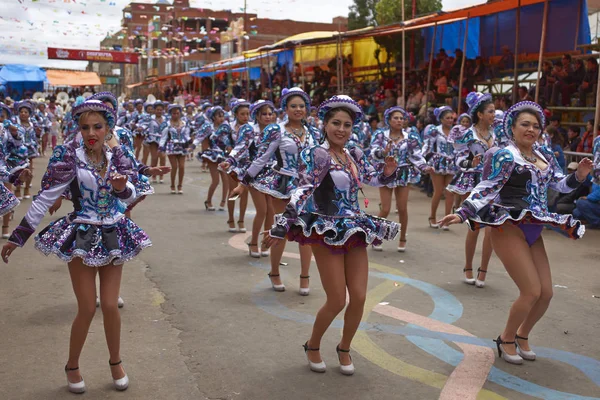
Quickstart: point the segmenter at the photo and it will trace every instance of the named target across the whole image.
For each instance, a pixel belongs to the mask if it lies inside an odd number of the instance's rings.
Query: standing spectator
[[[418,114],[423,103],[424,95],[421,89],[421,84],[418,82],[413,85],[410,95],[409,94],[405,109],[410,112],[414,114]]]
[[[554,87],[559,81],[559,80],[563,74],[563,67],[560,61],[555,61],[552,71],[547,78],[546,92],[544,98],[552,103],[551,99],[553,99]],[[558,97],[558,90],[557,95]]]
[[[545,99],[547,103],[546,94],[551,92],[551,89],[549,89],[549,85],[551,86],[548,80],[548,77],[551,76],[553,67],[551,62],[545,60],[542,66],[542,74],[539,85],[540,89],[539,88],[540,97]]]
[[[397,102],[396,93],[390,89],[385,89],[385,96],[384,101],[382,106],[383,110],[386,110],[397,105]]]
[[[591,153],[593,148],[594,132],[595,127],[595,123],[594,119],[587,120],[586,128],[586,132],[584,133],[580,143],[578,145],[576,151],[582,153]]]
[[[568,133],[567,143],[565,149],[565,150],[569,151],[576,152],[580,142],[581,142],[581,137],[580,128],[576,126],[571,126],[568,130],[567,135]]]
[[[551,141],[551,148],[559,165],[565,174],[566,171],[566,160],[563,152],[564,142],[564,138],[554,126],[547,126],[546,131],[550,137]]]
[[[567,131],[560,125],[561,123],[560,117],[557,115],[550,117],[550,126],[552,126],[557,129],[557,130],[563,137],[565,143],[567,142],[568,136]]]
[[[586,60],[587,68],[583,80],[579,88],[579,104],[581,107],[585,107],[587,102],[587,94],[591,92],[591,93],[596,94],[598,78],[598,63],[596,59],[591,57]],[[595,95],[594,100],[592,106],[595,106]]]
[[[533,101],[534,99],[529,95],[527,87],[523,86],[520,86],[518,89],[518,100],[519,102],[524,101]]]
[[[570,54],[563,54],[561,61],[561,67],[560,72],[556,74],[557,79],[554,83],[552,90],[551,102],[552,106],[558,104],[559,93],[561,96],[561,101],[563,106],[568,106],[570,103],[570,97],[574,83],[574,72],[571,63],[572,59]]]
[[[503,54],[500,61],[500,68],[505,69],[513,69],[514,65],[514,56],[507,45],[503,45],[505,46],[502,46],[502,50]]]

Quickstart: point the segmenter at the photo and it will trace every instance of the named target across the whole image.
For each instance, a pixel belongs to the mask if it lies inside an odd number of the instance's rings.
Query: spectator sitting
[[[514,56],[507,45],[503,45],[502,48],[503,54],[501,59],[500,60],[500,67],[503,69],[513,69],[514,67]]]
[[[600,228],[600,185],[594,183],[590,193],[586,198],[585,196],[578,199],[575,204],[575,208],[573,211],[573,216],[585,223],[587,227],[595,229]]]
[[[424,98],[424,95],[421,89],[421,85],[417,82],[412,88],[411,94],[409,94],[405,109],[410,112],[417,114],[422,106]]]
[[[550,93],[552,89],[548,89],[551,85],[548,81],[548,77],[551,76],[553,67],[551,62],[549,61],[544,61],[542,68],[542,75],[540,79],[539,87],[540,89],[539,91],[542,98],[545,98],[546,93]]]
[[[366,116],[370,116],[377,115],[377,111],[374,103],[372,97],[369,96],[365,98],[364,112]]]
[[[591,185],[591,177],[588,177],[585,182],[577,187],[576,189],[569,193],[563,194],[558,194],[555,201],[550,202],[550,204],[554,204],[553,211],[562,214],[573,214],[573,210],[575,209],[575,202],[579,199],[589,194]],[[573,173],[577,170],[578,164],[577,162],[570,162],[567,168],[568,174]]]
[[[556,128],[559,133],[563,136],[563,141],[566,143],[568,139],[568,135],[566,130],[560,125],[561,121],[559,116],[555,115],[550,118],[550,126],[552,126]]]
[[[582,138],[577,147],[577,152],[582,153],[591,153],[593,148],[594,132],[595,124],[594,119],[587,120],[586,130]]]
[[[556,159],[563,172],[567,171],[566,170],[566,162],[565,157],[563,151],[564,143],[564,139],[562,135],[558,131],[556,127],[552,126],[548,126],[545,131],[549,134],[551,141],[551,148],[554,153]]]
[[[533,101],[533,98],[529,95],[527,87],[523,86],[520,86],[518,89],[518,95],[519,101]]]
[[[598,78],[598,61],[593,57],[591,57],[586,60],[587,68],[581,84],[579,87],[579,106],[586,107],[587,99],[587,94],[591,92],[595,95],[596,93]],[[595,101],[594,99],[592,106],[595,106]]]
[[[568,129],[567,136],[568,134],[567,142],[565,148],[565,150],[575,152],[577,151],[577,148],[581,140],[580,128],[576,126],[572,126]]]
[[[384,111],[388,109],[397,105],[397,100],[395,92],[394,92],[390,89],[386,89],[385,92],[385,98],[382,106]]]
[[[486,69],[481,56],[477,56],[475,60],[475,67],[473,71],[472,72],[472,78],[474,82],[477,82],[482,81],[485,79],[485,75]]]
[[[434,85],[437,89],[437,93],[440,94],[446,94],[448,91],[448,81],[446,75],[442,72],[440,70],[438,77],[435,82]]]
[[[553,84],[551,99],[550,104],[553,105],[557,105],[559,94],[561,95],[561,102],[563,106],[569,106],[571,93],[575,90],[574,81],[574,71],[571,63],[572,59],[570,54],[563,54],[561,61],[561,66],[555,75],[556,80]]]

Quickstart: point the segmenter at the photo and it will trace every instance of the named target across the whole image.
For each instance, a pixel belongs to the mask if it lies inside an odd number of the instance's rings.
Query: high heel
[[[270,250],[262,250],[262,247],[260,253],[262,257],[269,257],[270,255]]]
[[[218,209],[220,211],[224,211],[225,209],[225,202],[221,202]]]
[[[402,240],[403,239],[400,239],[398,248],[397,249],[398,252],[402,252],[402,253],[406,251],[406,243],[407,243],[406,239]],[[400,246],[400,243],[404,243],[404,246]]]
[[[431,217],[429,218],[428,219],[429,227],[433,229],[437,229],[439,228],[439,224],[436,223],[435,218]],[[433,220],[433,224],[432,222]]]
[[[116,390],[121,391],[123,391],[127,389],[129,385],[129,379],[126,373],[125,376],[119,379],[113,379],[113,383]],[[109,359],[109,363],[110,367],[119,365],[123,362],[120,360],[116,363],[111,363]]]
[[[340,362],[340,371],[343,375],[347,375],[349,376],[354,374],[355,373],[355,369],[354,365],[352,361],[352,357],[350,355],[351,364],[349,365],[345,365],[341,364],[340,353],[341,352],[345,353],[349,353],[351,351],[349,350],[344,350],[339,348],[339,344],[336,347],[336,352],[338,355],[338,359]]]
[[[79,382],[73,383],[69,381],[68,376],[68,372],[71,371],[75,371],[79,370],[79,367],[74,368],[70,368],[69,369],[67,365],[65,365],[65,373],[67,376],[67,380],[68,388],[69,392],[78,394],[83,393],[86,391],[86,387],[85,383],[83,379]]]
[[[308,340],[303,346],[309,365],[310,370],[314,372],[322,373],[326,372],[326,364],[322,361],[318,363],[315,363],[311,361],[308,357],[308,351],[318,351],[321,349],[317,348],[309,348],[308,345]]]
[[[500,334],[497,339],[493,341],[497,344],[497,348],[499,357],[503,358],[506,362],[517,365],[521,365],[523,362],[523,358],[519,354],[511,355],[507,354],[502,345],[505,344],[515,344],[516,347],[515,341],[509,342],[503,341]]]
[[[478,272],[476,281],[475,282],[475,286],[479,288],[483,288],[485,285],[485,281],[481,280],[479,280],[479,275],[482,274],[486,274],[488,270],[484,270],[480,268],[478,268],[477,272]]]
[[[530,350],[529,351],[525,350],[523,350],[517,341],[518,340],[528,341],[528,337],[522,337],[516,334],[515,339],[516,337],[515,343],[516,341],[517,354],[521,356],[524,360],[533,361],[537,360],[536,359],[536,353]]]
[[[238,221],[238,232],[242,233],[246,233],[247,231],[245,227],[242,225],[244,225],[244,221]]]
[[[238,231],[238,230],[235,226],[235,225],[234,221],[230,220],[232,221],[227,221],[228,226],[229,224],[228,232],[235,233],[239,232]],[[233,227],[231,226],[233,223]]]
[[[470,285],[474,285],[476,281],[476,279],[474,278],[467,278],[465,275],[464,280],[464,282]],[[472,268],[465,268],[463,269],[463,273],[464,273],[468,271],[472,271]]]
[[[179,185],[177,190],[177,194],[183,195],[182,194],[184,193],[182,189],[182,187],[183,186]]]
[[[213,206],[212,205],[212,204],[207,201],[204,202],[205,208],[205,210],[208,211],[215,211],[215,207]]]
[[[299,294],[303,296],[308,296],[310,293],[310,288],[304,288],[300,287],[299,290]],[[300,279],[308,279],[311,277],[309,276],[304,276],[300,275]]]
[[[9,227],[7,224],[6,226],[2,226],[2,237],[3,239],[7,239],[11,236],[10,235],[8,232]]]
[[[271,280],[272,287],[274,291],[279,292],[284,292],[285,290],[285,285],[281,284],[279,284],[277,285],[272,282],[272,278],[275,277],[280,277],[280,274],[274,274],[268,273],[268,276]]]
[[[170,189],[170,193],[172,194],[176,194],[176,191],[174,186],[173,185]]]
[[[383,252],[383,248],[381,244],[377,245],[373,244],[372,247],[373,251]]]
[[[261,253],[259,252],[255,252],[251,250],[252,245],[253,246],[257,246],[257,243],[247,243],[248,246],[249,256],[253,258],[259,258],[261,257]]]

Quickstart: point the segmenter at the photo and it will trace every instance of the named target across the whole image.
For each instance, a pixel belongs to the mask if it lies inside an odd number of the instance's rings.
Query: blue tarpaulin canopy
[[[574,50],[577,44],[589,44],[591,40],[586,0],[550,0],[544,53],[564,52]],[[506,11],[470,18],[466,54],[469,59],[477,56],[488,57],[502,55],[502,46],[507,46],[514,53],[516,29],[516,8]],[[535,54],[539,52],[544,4],[539,2],[535,4],[527,5],[521,7],[520,21],[519,54],[530,53]],[[440,24],[437,29],[434,51],[437,54],[442,47],[450,53],[457,49],[462,49],[465,29],[465,20],[444,24]],[[434,27],[425,28],[424,35],[426,45],[424,57],[428,58],[431,50],[431,40]]]
[[[44,82],[46,82],[46,72],[40,68],[32,65],[12,64],[4,65],[0,70],[0,84],[6,85],[5,95],[9,96],[15,100],[20,100],[26,92],[31,95],[37,91],[43,91],[44,86]]]
[[[228,72],[237,73],[242,72],[246,72],[247,69],[244,67],[239,68],[217,70],[213,73],[214,72],[195,72],[191,75],[194,77],[213,77],[213,74],[228,73]],[[250,79],[255,80],[260,79],[260,67],[250,67]]]

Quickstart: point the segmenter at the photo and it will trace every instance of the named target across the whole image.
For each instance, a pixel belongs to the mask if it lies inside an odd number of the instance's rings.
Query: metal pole
[[[301,81],[302,89],[305,90],[305,78],[303,60],[302,47],[301,42],[298,47],[300,63]]]
[[[594,139],[598,134],[598,128],[597,128],[600,118],[600,74],[598,74],[598,80],[596,98],[596,105],[595,109],[594,124],[597,125],[593,127]]]
[[[405,63],[406,59],[405,48],[405,28],[404,24],[405,20],[405,4],[404,0],[402,0],[401,4],[402,14],[402,22],[403,26],[402,33],[402,98],[404,106],[406,106],[406,100],[405,93],[406,89],[405,85],[406,81],[405,76]]]
[[[578,40],[579,31],[580,25],[581,16],[582,2],[584,0],[579,0],[578,3],[578,14],[577,19],[575,24],[576,32],[575,30],[574,46],[574,50],[577,50]]]
[[[540,84],[542,63],[543,61],[543,55],[545,48],[546,32],[547,20],[549,4],[548,0],[545,0],[544,4],[543,17],[541,36],[540,47],[538,61],[538,66],[536,84],[535,99],[533,100],[537,103],[539,99]]]
[[[340,44],[340,52],[342,60],[341,61],[340,66],[341,86],[341,93],[344,93],[345,89],[344,80],[344,68],[343,57],[344,59],[343,43],[342,36],[340,30],[338,29],[339,38]]]
[[[429,58],[429,62],[427,80],[426,93],[425,91],[426,100],[427,105],[429,101],[429,94],[431,82],[432,69],[433,63],[435,42],[437,31],[437,21],[434,26],[434,27],[431,46],[431,50]]]
[[[470,16],[468,13],[465,23],[465,29],[463,45],[463,52],[462,56],[460,74],[459,83],[458,100],[457,111],[460,116],[462,105],[462,92],[464,73],[464,68],[466,59],[467,47],[468,29],[468,25]]]
[[[514,67],[513,90],[513,94],[512,99],[514,105],[517,101],[518,89],[518,64],[519,44],[520,28],[521,0],[518,0],[518,5],[516,13],[516,34],[515,38],[514,61]]]
[[[246,71],[247,75],[246,90],[246,99],[249,101],[251,101],[250,96],[250,65],[247,58],[245,58]]]
[[[343,78],[341,75],[341,65],[342,61],[340,39],[339,33],[340,27],[340,22],[338,22],[338,37],[336,40],[336,46],[337,60],[336,64],[337,84],[337,92],[340,93],[341,91],[341,82],[340,82]]]

